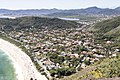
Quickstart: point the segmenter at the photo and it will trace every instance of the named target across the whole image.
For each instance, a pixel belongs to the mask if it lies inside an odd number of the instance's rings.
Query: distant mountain
[[[104,8],[92,7],[88,7],[90,8],[80,9],[74,9],[66,10],[54,9],[56,8],[52,9],[35,9],[21,10],[14,10],[0,9],[0,15],[6,15],[9,16],[7,15],[12,16],[40,16],[45,15],[43,16],[57,17],[64,16],[79,15],[120,15],[120,7],[118,7],[114,9],[105,8],[103,9]]]
[[[118,8],[115,8],[115,10],[119,10],[120,12],[120,7],[116,7]]]
[[[63,11],[50,14],[47,15],[50,16],[56,16],[54,17],[59,16],[65,16],[78,15],[94,15],[92,16],[97,15],[120,15],[120,12],[119,7],[115,9],[104,8],[106,9],[95,7],[88,7],[90,8],[81,9],[77,9],[65,10]]]
[[[45,14],[43,15],[47,14],[51,14],[56,12],[60,12],[62,10],[54,9],[35,9],[21,10],[10,10],[4,9],[0,9],[0,14],[7,15],[20,16],[25,16],[23,15],[30,16],[39,16]]]
[[[90,13],[97,13],[103,10],[103,9],[96,7],[90,7],[82,10]]]

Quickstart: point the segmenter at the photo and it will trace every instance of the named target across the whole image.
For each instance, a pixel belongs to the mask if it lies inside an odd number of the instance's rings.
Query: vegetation
[[[105,45],[106,47],[105,42],[105,41],[109,40],[107,41],[113,41],[114,43],[109,46],[114,47],[118,47],[119,49],[120,45],[120,17],[115,17],[115,18],[108,20],[103,21],[96,24],[94,24],[96,25],[91,27],[87,30],[90,31],[92,31],[94,34],[94,38],[96,41],[96,45],[98,43],[102,43],[104,47]]]
[[[109,79],[111,78],[113,80],[117,80],[114,78],[118,77],[119,79],[120,75],[120,52],[115,52],[114,49],[119,48],[120,48],[120,25],[119,27],[120,23],[120,17],[118,17],[108,20],[106,20],[102,22],[100,22],[89,28],[88,31],[92,31],[94,34],[95,45],[96,44],[100,44],[106,49],[112,52],[112,54],[117,54],[117,56],[115,57],[111,57],[104,59],[101,60],[91,65],[85,69],[82,70],[68,77],[61,79],[64,80],[86,80],[103,79],[107,78]],[[106,41],[111,41],[114,43],[110,44],[106,44]]]
[[[3,30],[7,32],[8,31],[17,30],[21,30],[22,28],[22,30],[30,28],[47,29],[46,28],[52,29],[55,28],[53,29],[62,28],[69,28],[80,27],[81,25],[75,22],[71,21],[62,20],[57,18],[47,18],[33,17],[20,17],[22,18],[10,19],[0,19],[0,30]]]
[[[64,28],[70,28],[73,26],[77,27],[78,25],[77,23],[69,21],[66,21],[54,18],[52,19],[33,17],[21,17],[23,18],[11,19],[3,19],[3,23],[1,19],[0,25],[2,31],[1,32],[5,31],[8,32],[12,30],[11,34],[10,32],[9,35],[9,39],[6,33],[2,34],[3,33],[0,33],[0,37],[13,43],[20,47],[24,51],[29,55],[36,66],[38,70],[43,70],[40,68],[44,66],[39,67],[41,66],[35,61],[39,60],[46,68],[48,72],[49,71],[52,77],[57,78],[62,78],[65,76],[70,76],[64,79],[65,80],[73,80],[88,79],[88,80],[92,79],[105,78],[120,77],[120,64],[119,66],[120,60],[120,56],[119,52],[115,52],[115,50],[120,48],[119,28],[120,22],[120,17],[115,18],[110,20],[108,20],[98,23],[94,26],[90,28],[92,32],[83,32],[78,30],[74,28],[70,29],[63,29]],[[87,67],[88,68],[85,67],[97,61],[99,61],[94,65]],[[46,71],[44,69],[42,73],[42,74],[47,75]],[[112,54],[117,54],[113,58]],[[50,28],[48,29],[39,29],[41,28]],[[102,58],[107,58],[102,61],[101,57]],[[109,41],[110,43],[108,44],[105,42]],[[56,27],[52,30],[50,29],[54,27]],[[80,70],[79,72],[75,73],[75,72],[79,70]],[[82,70],[82,68],[86,68]],[[16,30],[21,29],[18,31]],[[62,29],[58,29],[61,28],[63,28]]]
[[[1,33],[0,31],[0,38],[1,38],[11,43],[16,45],[17,46],[23,50],[21,51],[24,51],[31,59],[34,63],[35,67],[36,65],[37,70],[40,70],[41,68],[37,62],[34,62],[33,57],[30,53],[30,52],[27,51],[29,50],[25,50],[27,49],[23,46],[21,46],[21,43],[10,38],[6,35],[4,34],[6,33]]]
[[[102,33],[106,33],[113,29],[117,28],[120,24],[120,17],[115,17],[115,18],[108,20],[103,21],[96,24],[90,28],[90,32],[91,31]]]
[[[120,63],[119,65],[120,61],[120,57],[112,59],[111,60],[110,58],[108,64],[103,63],[105,64],[101,64],[101,66],[96,69],[95,70],[95,71],[99,71],[102,75],[102,77],[112,78],[115,77],[120,77]]]
[[[102,43],[103,46],[107,49],[112,51],[112,49],[116,48],[120,48],[120,17],[118,17],[108,20],[106,20],[102,22],[97,23],[97,24],[89,29],[90,30],[94,32],[95,33],[95,37],[96,39],[94,40],[99,41],[96,43]],[[120,77],[120,63],[119,65],[120,61],[120,55],[118,52],[118,57],[114,58],[110,58],[106,59],[100,63],[99,64],[101,65],[92,72],[98,72],[96,71],[101,72],[99,73],[103,75],[100,77],[107,78]],[[111,44],[105,44],[105,41],[109,40],[107,41],[113,41],[113,43]],[[116,52],[111,52],[114,53]]]
[[[117,57],[113,58],[109,58],[105,59],[102,61],[96,62],[95,64],[91,65],[87,68],[80,71],[68,77],[61,79],[62,80],[89,80],[92,79],[90,80],[95,79],[100,79],[109,78],[113,78],[114,79],[116,77],[120,77],[120,63],[119,65],[120,61],[120,55]]]
[[[54,53],[50,54],[48,54],[49,57],[52,62],[62,64],[63,61],[64,63],[64,59],[65,60],[63,56],[58,56],[58,54]]]
[[[54,70],[50,70],[51,76],[55,76],[57,74],[59,78],[64,76],[68,76],[76,72],[76,70],[72,67],[70,68],[61,68]]]

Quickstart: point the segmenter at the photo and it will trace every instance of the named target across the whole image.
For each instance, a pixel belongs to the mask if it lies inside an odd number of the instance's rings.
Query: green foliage
[[[41,66],[36,62],[34,62],[35,65],[38,70],[42,69],[41,68]]]
[[[88,29],[90,31],[92,31],[96,34],[94,35],[98,38],[97,41],[99,38],[100,41],[106,38],[108,39],[106,40],[118,40],[119,42],[120,38],[120,35],[119,37],[120,33],[120,17],[115,17],[115,18],[108,20],[103,21],[96,24],[94,25],[96,26],[93,26]]]
[[[65,59],[64,58],[63,56],[59,56],[59,55],[55,53],[51,53],[47,55],[49,56],[49,57],[52,62],[61,64],[62,63],[63,63]]]
[[[80,62],[79,63],[79,59],[75,58],[72,58],[71,61],[72,66],[77,66]]]
[[[50,70],[51,76],[54,76],[56,74],[60,77],[64,76],[68,76],[76,72],[75,68],[71,67],[72,68],[59,68],[55,70]]]
[[[111,78],[114,77],[120,77],[120,57],[119,59],[115,59],[109,60],[111,61],[107,64],[104,64],[97,68],[96,70],[100,71],[103,75],[103,77]]]
[[[95,23],[95,27],[94,25],[91,30],[93,29],[94,32],[94,30],[101,33],[105,33],[113,29],[118,27],[120,24],[120,17],[117,17],[109,20],[107,20],[103,21],[96,24]]]
[[[22,51],[23,51],[30,57],[33,62],[34,60],[34,58],[33,57],[24,46],[20,46],[23,45],[21,43],[14,40],[10,38],[6,35],[2,33],[0,33],[0,38],[4,39],[4,40],[8,41],[13,44],[14,44],[22,49]],[[38,70],[42,69],[41,68],[37,62],[34,62],[35,65]]]
[[[117,17],[109,20],[107,20],[103,21],[96,24],[95,26],[91,27],[91,30],[96,33],[93,34],[95,34],[94,36],[96,37],[94,37],[97,42],[95,43],[102,43],[102,46],[108,50],[111,50],[117,47],[119,48],[120,47],[119,43],[120,45],[120,17]],[[100,76],[98,76],[98,75],[97,71],[98,72],[103,75],[101,76],[107,78],[120,77],[120,58],[119,54],[117,58],[113,58],[109,59],[111,58],[106,59],[100,63],[99,62],[100,66],[101,67],[96,67],[98,68],[94,70],[93,73],[94,73],[93,76],[95,79],[96,75],[97,77],[102,77]],[[106,43],[105,39],[106,40],[114,41],[115,42],[109,45],[104,43]]]
[[[53,76],[58,73],[57,72],[56,70],[55,70],[51,70],[49,71],[52,77]]]
[[[89,60],[85,60],[84,62],[86,65],[90,65],[90,61]]]
[[[9,31],[16,30],[21,30],[33,28],[42,29],[48,28],[51,29],[55,28],[53,29],[64,28],[70,28],[79,27],[77,26],[82,24],[75,23],[77,22],[63,20],[56,18],[49,18],[35,17],[20,17],[22,18],[10,19],[0,19],[0,31],[1,29],[7,32]]]
[[[94,36],[95,42],[97,45],[98,43],[103,45],[104,47],[105,43],[105,40],[115,41],[114,42],[112,45],[112,47],[119,47],[120,45],[120,35],[119,37],[120,33],[120,17],[115,17],[115,18],[108,20],[103,21],[96,24],[94,25],[96,26],[92,26],[89,30],[89,31],[93,31],[94,32]]]
[[[103,76],[101,72],[99,71],[90,71],[88,74],[93,76],[93,78],[98,79],[98,78],[102,78]]]
[[[119,37],[120,33],[120,26],[116,27],[118,28],[115,28],[108,32],[103,35],[107,36],[118,39],[120,40],[120,35]]]

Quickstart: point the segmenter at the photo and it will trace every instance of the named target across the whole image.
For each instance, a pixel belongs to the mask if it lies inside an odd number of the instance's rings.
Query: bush
[[[75,68],[71,67],[72,68],[61,68],[54,70],[50,70],[51,76],[54,76],[56,74],[60,77],[64,76],[68,76],[76,72]]]

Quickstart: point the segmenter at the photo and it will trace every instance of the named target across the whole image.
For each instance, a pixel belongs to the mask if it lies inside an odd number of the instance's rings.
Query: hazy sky
[[[95,6],[102,8],[114,8],[120,6],[120,0],[0,0],[0,8],[11,9],[39,9],[43,8],[48,9],[54,8],[63,9],[77,9],[84,8],[88,7]]]

